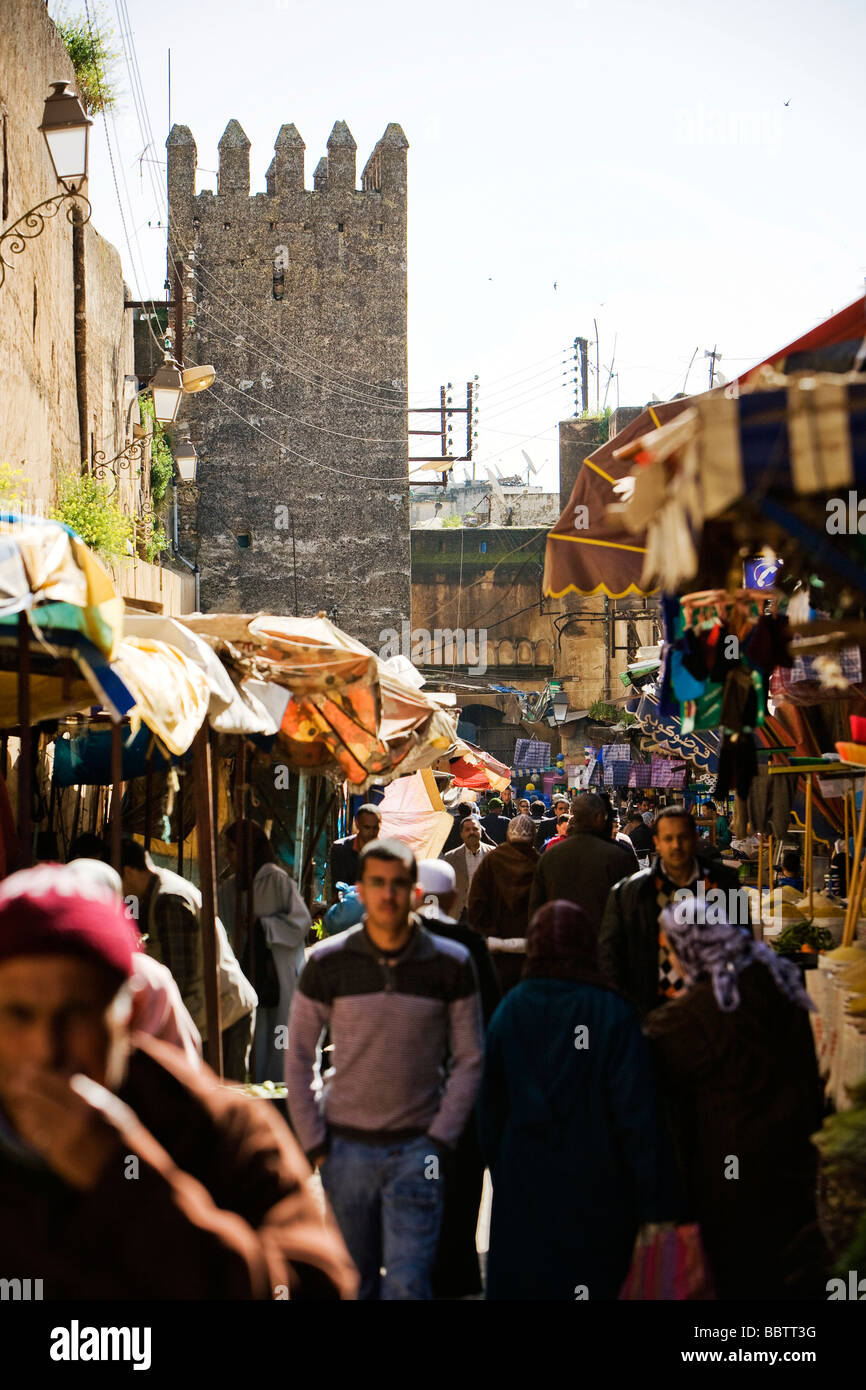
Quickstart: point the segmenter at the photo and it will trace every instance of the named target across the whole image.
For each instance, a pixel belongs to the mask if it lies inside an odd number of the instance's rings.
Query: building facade
[[[98,233],[99,206],[94,206],[92,219],[75,228],[68,218],[69,202],[45,210],[44,203],[61,192],[39,125],[52,84],[63,79],[75,86],[74,66],[42,0],[0,0],[0,231],[9,232],[32,209],[44,209],[24,226],[24,236],[4,238],[0,289],[0,510],[50,516],[63,477],[89,471],[104,479],[124,513],[139,518],[149,504],[149,449],[127,467],[100,473],[100,464],[115,459],[131,438],[126,428],[139,418],[132,406],[137,388],[133,344],[133,313],[118,250]],[[165,612],[187,612],[193,605],[193,580],[144,561],[129,544],[127,557],[109,566],[122,596]]]
[[[199,456],[197,484],[181,489],[180,546],[199,567],[203,610],[327,613],[344,629],[375,647],[379,631],[409,619],[410,569],[407,425],[406,137],[399,125],[390,124],[369,158],[356,188],[356,144],[345,122],[336,122],[310,188],[305,187],[303,141],[293,124],[280,128],[264,191],[250,196],[250,143],[238,122],[231,119],[220,141],[217,191],[196,193],[196,146],[190,129],[175,124],[168,138],[169,278],[174,309],[174,351],[179,362],[214,365],[216,384],[184,408]]]

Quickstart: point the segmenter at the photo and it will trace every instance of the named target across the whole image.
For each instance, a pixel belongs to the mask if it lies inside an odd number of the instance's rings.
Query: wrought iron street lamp
[[[183,373],[171,360],[166,360],[156,371],[150,383],[153,399],[155,419],[164,425],[171,424],[176,420],[184,393]]]
[[[92,121],[88,119],[79,100],[66,81],[52,83],[52,91],[45,103],[42,123],[39,128],[45,140],[57,179],[67,191],[74,193],[88,177],[89,131]]]
[[[108,477],[114,478],[114,486],[109,489],[109,496],[118,490],[122,472],[128,473],[130,480],[139,478],[141,473],[133,474],[131,470],[134,464],[142,464],[145,446],[154,437],[150,432],[134,440],[112,459],[107,459],[104,452],[94,453],[92,461],[92,475],[95,480],[106,484]]]
[[[80,190],[88,176],[89,128],[92,124],[75,94],[65,81],[52,83],[53,89],[45,103],[42,123],[39,128],[44,137],[56,176],[63,190],[40,202],[0,233],[0,287],[5,281],[6,271],[16,263],[8,258],[22,254],[28,242],[40,236],[47,221],[53,219],[64,205],[68,221],[82,225],[90,220],[91,204]]]
[[[185,483],[194,483],[196,479],[197,461],[197,453],[194,445],[189,440],[179,442],[172,450],[180,482]]]

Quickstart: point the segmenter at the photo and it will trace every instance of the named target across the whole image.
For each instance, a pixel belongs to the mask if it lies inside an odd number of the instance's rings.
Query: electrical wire
[[[146,148],[154,144],[135,48],[126,0],[115,0],[121,35],[140,132]],[[518,391],[516,399],[514,395],[514,387],[526,387],[531,383],[539,384],[537,378],[550,379],[550,372],[534,372],[519,367],[512,372],[493,380],[495,384],[515,377],[510,387],[501,387],[499,392],[493,392],[493,396],[506,394],[511,404],[487,418],[495,419],[523,405],[531,404],[534,400],[543,398],[560,388],[561,383],[549,391],[537,392]],[[289,365],[271,351],[266,352],[255,344],[246,341],[245,345],[265,360],[271,361],[306,380],[308,385],[329,390],[354,405],[364,404],[377,410],[388,409],[401,414],[406,412],[406,406],[395,407],[384,401],[379,400],[371,401],[351,391],[339,392],[328,386],[328,379],[314,380],[322,373],[313,373],[313,380],[298,371],[297,361]],[[371,479],[368,474],[359,474],[317,463],[299,451],[293,450],[259,427],[253,425],[224,398],[215,396],[222,407],[246,423],[248,427],[293,456],[316,468],[353,479],[391,482],[398,481],[389,475]],[[235,319],[237,324],[245,327],[272,347],[270,340],[266,340],[245,318],[246,311],[242,314],[228,306],[223,306],[226,312]],[[219,318],[206,301],[198,306],[197,320],[200,313],[215,320],[230,333],[236,333],[236,329]],[[375,440],[371,437],[353,436],[330,430],[326,427],[319,427],[324,433],[361,442],[393,443],[393,440]],[[258,398],[252,398],[255,403],[304,427],[317,428],[310,422],[301,422]],[[215,283],[219,283],[218,278],[198,261],[193,273],[197,281],[208,293],[212,293],[202,281],[199,271]],[[154,172],[148,165],[148,172],[158,211],[164,206],[164,195],[156,184]],[[529,364],[530,368],[541,366],[546,362],[562,360],[570,349],[564,348],[546,358],[539,359],[538,363]],[[176,259],[184,259],[184,252],[172,235],[169,226],[167,239]],[[236,304],[242,304],[227,288],[223,287],[228,295]],[[210,333],[219,340],[219,336],[204,324],[204,331]],[[224,381],[221,385],[237,391],[230,383]],[[199,327],[199,337],[205,336],[203,330]],[[526,436],[526,442],[539,436]],[[151,300],[152,305],[156,314],[155,302]],[[485,402],[488,396],[485,388]]]
[[[97,89],[101,104],[105,136],[115,193],[123,231],[139,297],[142,302],[147,302],[142,292],[143,280],[139,279],[138,269],[133,252],[131,239],[121,196],[111,139],[109,134],[106,99],[102,86],[98,63],[94,69]],[[91,45],[95,48],[96,40],[88,0],[84,0],[86,18]],[[163,351],[163,345],[155,339],[158,347]],[[125,187],[125,174],[121,167],[121,171]],[[148,319],[148,329],[154,337]]]
[[[372,475],[367,472],[354,473],[325,464],[310,458],[287,445],[251,422],[215,392],[215,388],[211,386],[209,394],[210,398],[241,420],[252,430],[280,448],[282,454],[288,454],[309,465],[314,469],[362,481],[388,482],[392,484],[401,485],[406,481],[404,477],[396,474],[382,475]]]
[[[154,143],[136,56],[126,0],[116,0],[116,6],[127,63],[140,127],[146,148]],[[294,371],[311,385],[315,384],[334,391],[339,394],[331,383],[335,382],[342,385],[346,388],[342,393],[345,399],[359,402],[362,398],[354,392],[353,387],[360,386],[373,391],[396,393],[400,388],[385,386],[380,383],[369,383],[345,373],[335,373],[333,368],[329,367],[324,371],[320,371],[313,365],[318,361],[321,365],[321,360],[302,355],[300,359],[301,364],[307,363],[307,370],[312,376],[322,378],[317,382],[299,372],[297,359],[290,368],[284,361],[283,366]],[[235,315],[257,336],[262,336],[245,318],[246,308],[219,278],[204,265],[198,262],[197,279],[200,271],[219,286],[221,290],[242,307],[243,315]],[[176,256],[181,249],[169,232],[169,239]],[[163,195],[158,190],[154,189],[157,194],[157,207],[161,207],[163,203]],[[554,355],[558,358],[570,350],[566,348]],[[391,408],[400,411],[405,410],[405,406],[401,404]],[[377,400],[373,402],[379,409],[386,403]],[[516,373],[505,375],[520,375],[519,369]],[[272,356],[271,360],[282,361]]]
[[[245,399],[266,409],[286,420],[301,427],[322,432],[330,436],[361,443],[384,445],[399,445],[403,443],[402,438],[360,436],[343,433],[321,425],[299,419],[281,410],[267,401],[252,395],[247,391],[233,385],[221,377],[221,386],[237,393]]]

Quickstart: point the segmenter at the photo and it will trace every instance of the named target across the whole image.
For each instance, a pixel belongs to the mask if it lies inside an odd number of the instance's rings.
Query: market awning
[[[291,766],[302,770],[338,771],[355,788],[388,782],[403,771],[431,765],[455,740],[455,720],[442,707],[449,702],[403,681],[365,646],[323,618],[307,619],[260,614],[252,616],[215,614],[183,618],[184,625],[208,642],[227,666],[236,684],[255,678],[281,687],[290,693],[278,732]]]
[[[381,834],[397,838],[410,846],[417,859],[435,858],[439,855],[453,826],[452,816],[444,807],[433,773],[429,769],[395,779],[387,788],[378,808],[382,817]]]
[[[461,755],[450,763],[450,771],[455,776],[454,786],[479,791],[490,791],[500,792],[511,784],[511,769],[480,748],[462,741]]]
[[[110,576],[95,555],[74,532],[60,523],[34,518],[5,514],[0,517],[0,622],[13,622],[20,611],[29,611],[34,626],[79,632],[110,659],[113,655],[123,631],[123,601],[117,594]]]
[[[864,593],[866,574],[855,489],[866,484],[866,378],[860,374],[835,375],[824,373],[782,377],[766,373],[735,398],[715,393],[696,399],[682,416],[625,448],[633,467],[630,497],[615,507],[616,523],[646,539],[642,581],[675,593],[698,573],[701,529],[706,521],[719,517],[736,504],[750,506],[758,523],[755,529],[778,527],[808,553],[813,565]],[[849,514],[849,490],[855,494],[853,525]],[[838,516],[831,518],[824,500],[831,498]],[[720,573],[726,569],[730,557],[718,556]]]
[[[657,592],[657,588],[648,577],[645,567],[647,538],[644,528],[627,529],[621,516],[614,519],[606,515],[606,508],[619,500],[614,486],[631,473],[631,461],[620,452],[660,427],[665,426],[701,401],[723,396],[758,379],[768,366],[787,372],[808,370],[835,372],[853,370],[866,334],[866,297],[860,299],[742,375],[733,384],[698,397],[684,397],[648,406],[632,423],[583,462],[567,507],[547,538],[543,594],[558,597],[572,591],[588,595],[602,592],[610,597]]]
[[[134,702],[132,696],[108,661],[121,641],[123,607],[110,578],[92,552],[66,526],[36,518],[10,518],[0,519],[0,727],[15,727],[19,722],[19,667],[23,632],[20,615],[26,614],[29,679],[29,721],[57,718],[98,703],[106,706],[118,719],[128,712]]]

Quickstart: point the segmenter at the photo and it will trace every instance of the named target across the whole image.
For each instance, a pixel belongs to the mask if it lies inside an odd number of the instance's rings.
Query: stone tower
[[[250,141],[234,118],[220,139],[217,192],[195,193],[196,145],[188,127],[175,125],[168,138],[169,274],[174,304],[175,355],[186,365],[212,363],[217,375],[212,390],[186,398],[181,416],[199,453],[197,484],[179,486],[180,549],[200,566],[202,610],[295,612],[305,615],[327,610],[343,628],[377,649],[381,630],[396,627],[410,615],[410,550],[407,429],[406,138],[399,124],[390,124],[365,165],[359,190],[356,186],[356,144],[345,122],[336,122],[310,189],[304,187],[304,142],[293,123],[281,126],[263,192],[250,196]]]

